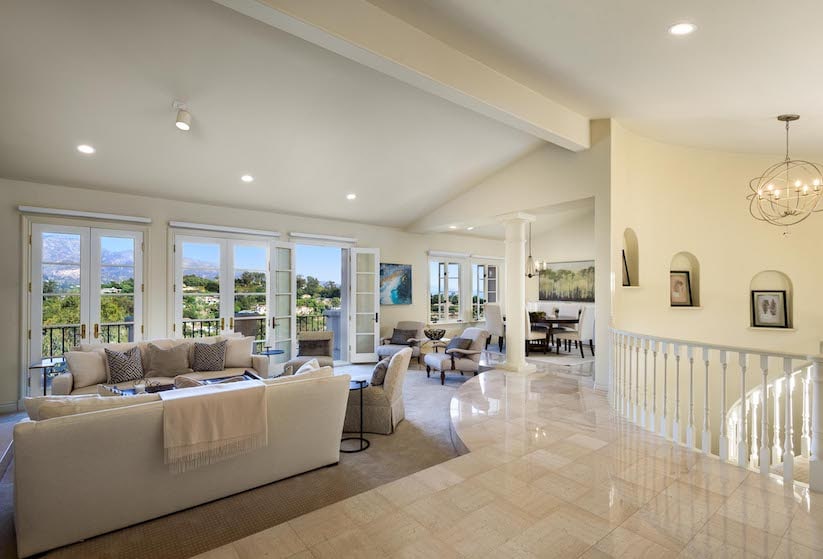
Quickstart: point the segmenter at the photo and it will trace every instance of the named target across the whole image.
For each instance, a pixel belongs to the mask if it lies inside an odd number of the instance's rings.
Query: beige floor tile
[[[550,472],[531,482],[530,485],[551,495],[569,502],[574,502],[577,498],[581,497],[592,488],[577,482],[553,472]]]
[[[432,495],[435,491],[428,485],[423,483],[413,476],[409,476],[384,485],[375,490],[397,507],[402,507],[427,496]]]
[[[603,538],[596,543],[594,547],[611,557],[618,558],[630,558],[628,557],[663,559],[673,558],[677,556],[677,552],[668,549],[636,533],[623,528],[617,527]]]
[[[368,533],[373,545],[389,554],[396,553],[401,549],[420,539],[433,536],[431,532],[427,531],[422,524],[418,522],[410,515],[401,510],[378,519],[368,527]]]
[[[427,535],[419,538],[391,554],[391,559],[458,559],[461,557],[459,553],[451,547],[439,539],[431,535]]]
[[[769,557],[777,548],[781,539],[781,535],[774,535],[719,514],[714,514],[700,531],[724,543],[743,550],[752,555],[763,557]]]
[[[435,533],[447,529],[467,516],[469,512],[461,508],[443,492],[438,492],[404,507],[403,511],[427,529]]]
[[[438,498],[446,500],[461,510],[468,513],[472,512],[494,501],[499,498],[496,494],[487,489],[475,479],[469,479],[465,481],[450,487],[439,493]]]
[[[387,556],[385,552],[374,545],[369,535],[358,529],[353,529],[337,535],[311,547],[311,553],[317,559],[378,559]]]
[[[717,514],[718,514],[760,530],[766,531],[772,534],[782,536],[786,531],[792,519],[791,515],[784,512],[749,503],[744,501],[733,501],[730,499],[718,509]]]
[[[371,490],[345,500],[339,503],[344,513],[356,524],[361,527],[370,524],[377,518],[397,511],[397,507],[390,502],[389,500],[376,490]]]
[[[475,453],[469,453],[440,464],[448,470],[465,479],[469,478],[494,468],[494,464],[490,463]]]
[[[355,524],[343,511],[342,507],[338,503],[310,513],[292,520],[288,523],[305,545],[310,548],[325,540],[356,528]]]
[[[792,520],[786,532],[785,536],[792,541],[811,548],[823,553],[823,521],[805,511],[798,511]]]
[[[234,542],[235,548],[240,559],[266,558],[281,559],[289,557],[307,549],[305,545],[291,526],[287,523],[268,529]]]
[[[573,501],[575,505],[607,521],[612,525],[618,525],[637,512],[643,504],[629,496],[621,493],[613,484],[605,483],[590,490]]]
[[[465,479],[456,473],[446,468],[442,465],[438,465],[419,471],[411,476],[436,491],[441,490],[461,482]]]
[[[792,541],[788,538],[784,538],[774,554],[772,559],[815,559],[821,557],[821,551],[807,547]]]
[[[597,450],[606,446],[608,443],[600,439],[586,435],[580,434],[574,434],[567,438],[566,440],[579,446],[593,450]]]
[[[747,556],[756,556],[721,540],[714,538],[703,532],[701,532],[692,539],[678,557],[685,559],[702,559],[712,557],[722,557],[725,559],[741,559]]]
[[[198,555],[194,559],[246,559],[239,556],[233,544],[229,544]]]

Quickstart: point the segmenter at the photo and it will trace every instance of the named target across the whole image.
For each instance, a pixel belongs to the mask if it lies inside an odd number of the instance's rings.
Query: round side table
[[[340,451],[344,453],[356,453],[367,449],[370,445],[370,441],[364,438],[363,425],[363,389],[370,384],[368,380],[354,380],[350,382],[350,391],[354,391],[356,390],[360,392],[360,427],[359,436],[355,436],[345,437],[341,439],[341,443],[348,441],[358,441],[358,447],[353,449],[344,449],[342,443]]]

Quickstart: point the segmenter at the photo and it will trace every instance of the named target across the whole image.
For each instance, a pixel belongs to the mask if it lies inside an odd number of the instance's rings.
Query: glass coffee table
[[[206,386],[212,384],[218,383],[229,379],[239,377],[245,380],[263,380],[258,375],[251,371],[246,370],[242,375],[234,375],[209,379],[203,379],[202,381]],[[106,389],[117,395],[125,396],[138,394],[134,388],[118,388],[112,385],[104,385]],[[155,393],[170,390],[176,390],[174,384],[160,385],[155,387],[147,385],[144,393]],[[152,379],[143,379],[149,381]]]

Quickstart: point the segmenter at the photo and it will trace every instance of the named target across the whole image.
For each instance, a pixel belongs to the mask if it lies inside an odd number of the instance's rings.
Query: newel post
[[[823,365],[823,356],[814,357],[810,373],[812,402],[811,409],[811,453],[809,465],[810,472],[809,485],[811,490],[817,492],[823,492]]]

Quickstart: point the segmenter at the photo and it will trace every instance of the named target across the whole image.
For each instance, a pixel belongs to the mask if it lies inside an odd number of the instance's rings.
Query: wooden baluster
[[[702,351],[702,356],[705,366],[704,389],[704,410],[703,419],[702,444],[702,450],[704,454],[711,454],[711,446],[709,396],[709,349],[703,346]]]
[[[770,457],[768,439],[768,408],[767,404],[768,400],[768,357],[764,355],[760,355],[760,365],[762,377],[761,396],[761,415],[760,438],[759,461],[759,470],[761,474],[768,475],[770,468]]]
[[[647,358],[648,354],[648,344],[649,340],[644,338],[641,341],[644,359],[643,383],[643,407],[641,419],[641,426],[645,427],[649,427],[648,418],[649,411],[648,408],[648,362]]]
[[[673,440],[677,443],[682,443],[680,424],[680,347],[678,343],[673,344],[675,357],[676,368],[675,385],[675,405],[673,427]]]
[[[726,393],[727,354],[725,350],[719,351],[719,358],[721,366],[721,404],[719,434],[719,455],[722,461],[728,461],[729,457],[729,444],[728,435]]]
[[[792,375],[792,358],[784,358],[783,362],[784,368],[784,379],[786,399],[785,404],[785,429],[783,461],[783,469],[784,485],[790,487],[793,482],[794,448],[793,445],[793,418],[792,411],[793,407],[792,402],[793,388],[794,390]]]
[[[657,413],[657,365],[658,343],[656,340],[650,340],[653,355],[652,396],[652,406],[648,428],[654,432],[657,427],[657,418],[659,417]]]
[[[664,363],[663,384],[663,410],[661,415],[660,434],[663,438],[669,438],[668,425],[668,380],[667,369],[669,348],[669,344],[666,342],[662,342],[662,347]]]
[[[746,384],[745,379],[747,368],[747,361],[748,357],[746,353],[739,353],[739,363],[741,371],[740,378],[740,419],[738,431],[737,454],[738,466],[745,467],[748,459],[746,423],[747,421],[746,398]]]
[[[802,376],[802,413],[801,448],[802,457],[809,458],[810,454],[810,399],[811,367],[810,365]]]
[[[812,491],[823,492],[823,365],[823,357],[815,357],[810,372],[811,412],[811,431],[809,473],[809,486]]]
[[[749,462],[751,467],[755,467],[758,463],[757,446],[757,411],[759,404],[758,402],[759,394],[753,394],[751,398],[749,398],[749,404],[751,423],[751,438]]]
[[[687,357],[689,361],[689,391],[688,414],[688,423],[686,433],[686,444],[688,448],[695,448],[695,436],[694,413],[694,363],[693,346],[687,346]]]
[[[780,399],[783,392],[782,379],[776,378],[773,383],[773,404],[774,404],[772,452],[772,464],[776,465],[781,463],[783,452],[781,445],[781,436]]]
[[[634,351],[635,355],[634,359],[635,367],[635,395],[634,418],[634,422],[637,424],[640,420],[640,396],[639,363],[640,338],[634,338]]]

